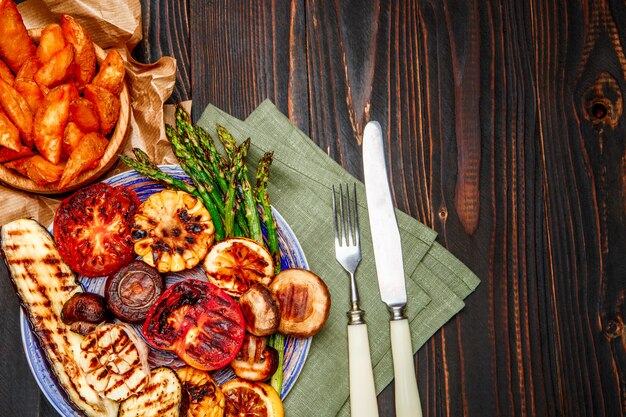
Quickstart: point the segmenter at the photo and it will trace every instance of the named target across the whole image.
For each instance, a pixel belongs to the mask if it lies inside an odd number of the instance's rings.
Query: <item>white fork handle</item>
[[[395,395],[396,417],[422,417],[422,412],[415,372],[409,325],[407,319],[390,321],[390,330],[394,372],[395,382]]]
[[[350,398],[351,416],[356,417],[379,417],[371,360],[367,329],[367,324],[354,324],[348,326],[349,361],[350,379]]]

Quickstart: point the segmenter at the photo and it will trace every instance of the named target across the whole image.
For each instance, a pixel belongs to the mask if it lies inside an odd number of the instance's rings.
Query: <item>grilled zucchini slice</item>
[[[188,400],[183,391],[182,385],[175,371],[166,367],[162,367],[151,370],[150,381],[141,393],[130,397],[120,404],[119,417],[181,417],[186,416]]]
[[[156,267],[160,273],[177,272],[195,267],[207,254],[209,246],[213,243],[214,235],[214,226],[209,212],[203,205],[200,200],[189,194],[182,191],[164,190],[149,197],[145,202],[141,204],[135,215],[133,227],[131,234],[134,241],[134,250],[148,265]]]
[[[147,346],[133,328],[127,325],[106,323],[100,325],[83,339],[78,359],[80,367],[87,375],[87,383],[102,395],[115,401],[122,401],[134,394],[142,391],[148,382],[150,371],[148,363],[148,357],[149,351]]]
[[[71,331],[69,326],[62,321],[61,314],[63,306],[74,294],[81,293],[82,289],[70,268],[61,257],[51,236],[45,228],[32,219],[19,219],[2,226],[0,236],[0,254],[3,254],[23,309],[33,331],[37,337],[37,341],[57,378],[58,383],[62,387],[70,401],[88,417],[112,417],[117,414],[118,406],[116,402],[101,397],[86,383],[86,376],[79,367],[74,355],[80,347],[82,336]]]

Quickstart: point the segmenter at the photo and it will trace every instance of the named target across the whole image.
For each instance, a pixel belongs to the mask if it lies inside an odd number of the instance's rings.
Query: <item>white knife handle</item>
[[[390,321],[391,345],[392,349],[395,384],[395,395],[396,417],[422,417],[422,413],[415,371],[409,325],[407,319]]]
[[[367,329],[367,324],[355,324],[348,327],[349,360],[350,382],[350,398],[351,416],[356,417],[379,417],[378,408],[371,361]]]

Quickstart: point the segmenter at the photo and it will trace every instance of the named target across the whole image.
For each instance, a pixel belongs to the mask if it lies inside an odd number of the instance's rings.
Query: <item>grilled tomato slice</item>
[[[236,356],[241,347],[245,331],[244,319],[240,309],[234,300],[223,291],[210,283],[193,279],[189,279],[177,283],[168,288],[155,303],[150,310],[142,328],[142,332],[148,343],[155,348],[173,351],[188,365],[204,370],[214,370],[225,366]]]
[[[140,202],[133,191],[124,187],[115,187],[100,182],[82,189],[61,202],[54,219],[54,237],[62,257],[74,271],[88,277],[98,277],[112,274],[132,261],[134,257],[131,229],[133,218]]]
[[[134,250],[148,265],[156,267],[160,273],[171,272],[176,272],[195,267],[206,255],[214,237],[214,227],[210,214],[198,199],[189,194],[182,191],[164,190],[149,197],[138,209],[134,219],[132,236],[135,241]]]
[[[248,238],[229,238],[218,243],[213,246],[206,257],[203,264],[208,280],[234,297],[239,297],[255,283],[260,283],[267,286],[271,283],[274,275],[274,266],[272,256],[262,245]]]

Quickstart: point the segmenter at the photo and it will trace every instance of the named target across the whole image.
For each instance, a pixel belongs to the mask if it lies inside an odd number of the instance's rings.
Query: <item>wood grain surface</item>
[[[623,98],[626,87],[626,3],[622,0],[415,0],[347,0],[237,1],[215,0],[143,0],[144,38],[133,55],[143,61],[153,61],[166,54],[176,57],[180,69],[172,102],[193,98],[195,118],[209,102],[242,119],[268,97],[320,147],[357,177],[362,178],[360,146],[362,128],[368,120],[378,120],[384,128],[394,198],[398,207],[439,232],[438,240],[482,278],[481,286],[466,301],[466,308],[448,323],[417,353],[416,366],[425,416],[626,416],[626,331],[623,324],[626,294],[626,161]],[[37,390],[19,346],[0,351],[1,364],[22,386],[0,388],[0,416],[53,416],[54,412]],[[0,326],[2,340],[18,340],[16,300],[0,303],[6,326]],[[393,384],[379,396],[380,416],[393,416]],[[0,282],[2,292],[10,291],[10,283]]]
[[[484,280],[468,299],[466,308],[432,338],[416,357],[425,416],[623,416],[626,412],[626,335],[622,326],[626,281],[626,181],[622,92],[626,86],[626,4],[622,1],[487,0],[457,1],[334,1],[314,0],[243,2],[190,0],[192,91],[196,118],[209,102],[243,119],[267,96],[326,152],[361,179],[360,135],[367,120],[380,120],[386,134],[394,197],[399,207],[441,233],[438,239]],[[393,387],[380,396],[381,415],[393,416]]]

